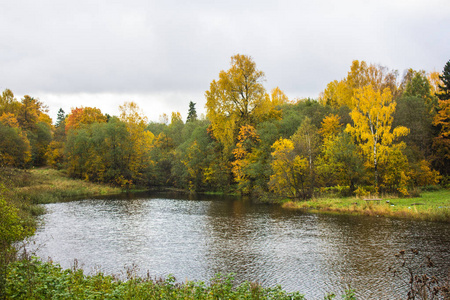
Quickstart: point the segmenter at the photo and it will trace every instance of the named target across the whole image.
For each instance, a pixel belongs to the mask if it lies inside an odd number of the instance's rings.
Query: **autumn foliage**
[[[206,103],[206,117],[197,115],[194,102],[190,101],[187,110],[188,116],[185,123],[179,111],[161,115],[159,122],[150,122],[135,102],[126,102],[120,106],[118,116],[105,115],[98,107],[75,107],[67,115],[60,109],[55,126],[48,115],[46,106],[38,99],[28,96],[18,101],[10,90],[5,90],[0,97],[0,165],[24,168],[47,165],[67,170],[68,175],[90,181],[110,183],[127,189],[133,186],[171,186],[192,191],[237,192],[268,198],[275,196],[296,199],[306,199],[333,189],[344,195],[376,193],[396,193],[404,196],[422,186],[448,184],[450,165],[450,62],[446,64],[442,73],[408,69],[401,79],[395,70],[361,61],[353,61],[346,75],[327,84],[318,99],[291,99],[278,87],[266,91],[265,75],[249,55],[232,55],[229,69],[220,71],[205,93]]]
[[[106,116],[102,114],[100,109],[96,108],[86,107],[79,108],[73,108],[69,114],[65,123],[65,129],[67,133],[71,129],[76,129],[80,128],[83,124],[86,125],[94,123],[105,123],[107,120]]]

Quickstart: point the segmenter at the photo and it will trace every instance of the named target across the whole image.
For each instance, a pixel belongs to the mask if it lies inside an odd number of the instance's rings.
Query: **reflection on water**
[[[389,299],[396,295],[404,295],[404,290],[398,281],[386,274],[388,267],[392,265],[395,253],[402,249],[418,248],[431,255],[436,263],[435,273],[443,277],[447,275],[450,267],[450,228],[448,224],[379,218],[310,214],[283,210],[275,206],[256,204],[240,199],[213,198],[196,200],[165,198],[155,194],[128,199],[87,200],[46,205],[48,213],[42,217],[42,223],[34,238],[39,248],[36,253],[43,258],[50,257],[66,268],[71,266],[75,257],[87,271],[99,269],[109,274],[121,274],[125,266],[138,265],[142,275],[148,272],[153,276],[164,276],[172,273],[179,281],[192,280],[208,280],[217,273],[235,273],[238,281],[250,280],[259,282],[265,286],[281,285],[285,290],[302,292],[310,299],[322,298],[326,292],[341,292],[351,287],[363,298]]]

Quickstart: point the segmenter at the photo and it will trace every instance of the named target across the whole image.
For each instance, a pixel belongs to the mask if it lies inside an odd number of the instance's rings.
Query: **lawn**
[[[383,216],[407,218],[414,218],[426,220],[450,222],[450,190],[442,189],[443,190],[421,192],[420,197],[402,198],[391,196],[382,197],[380,201],[368,201],[355,197],[347,197],[343,198],[333,197],[328,197],[318,198],[306,201],[289,201],[284,203],[282,207],[293,209],[301,209],[313,212],[328,212],[365,215],[374,216]]]

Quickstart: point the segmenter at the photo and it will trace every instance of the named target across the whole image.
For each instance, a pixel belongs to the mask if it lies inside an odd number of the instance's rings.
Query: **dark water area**
[[[47,212],[41,219],[41,223],[34,238],[36,254],[44,259],[49,257],[66,269],[73,266],[75,258],[87,272],[103,271],[108,274],[123,274],[126,267],[137,265],[139,275],[164,276],[172,273],[178,281],[195,280],[209,281],[216,273],[235,273],[236,282],[256,281],[265,286],[281,285],[286,291],[300,291],[309,299],[322,299],[327,292],[341,293],[348,288],[355,289],[360,299],[405,299],[406,287],[387,270],[397,262],[394,255],[403,249],[418,248],[421,253],[431,255],[436,266],[430,271],[442,279],[447,278],[450,270],[450,224],[372,217],[312,214],[282,209],[272,205],[257,204],[245,199],[205,196],[189,199],[173,195],[143,194],[128,197],[104,199],[94,199],[45,205]]]

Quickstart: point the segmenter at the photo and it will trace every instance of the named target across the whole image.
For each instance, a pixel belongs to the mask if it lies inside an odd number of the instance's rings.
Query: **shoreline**
[[[420,197],[404,198],[400,198],[389,196],[384,198],[379,201],[366,201],[355,197],[337,198],[320,198],[304,201],[286,201],[280,205],[286,209],[301,210],[313,213],[330,213],[352,215],[383,217],[443,222],[450,223],[450,190],[441,189],[436,191],[427,191],[422,193]]]
[[[312,213],[326,213],[369,216],[378,216],[408,219],[415,219],[431,221],[450,222],[450,190],[440,189],[422,192],[420,197],[402,198],[388,195],[377,201],[368,201],[355,197],[342,197],[326,196],[303,201],[295,201],[269,202],[273,205],[279,205],[285,209],[301,210]],[[33,217],[45,213],[44,209],[38,205],[43,204],[69,201],[87,197],[98,197],[118,195],[129,193],[159,191],[157,192],[174,191],[188,195],[190,192],[168,187],[155,189],[151,188],[138,188],[127,191],[120,188],[105,184],[88,182],[81,179],[74,179],[67,176],[64,171],[52,169],[53,168],[38,168],[25,171],[11,169],[12,176],[17,176],[18,178],[11,179],[16,185],[10,189],[13,203],[26,215]]]

